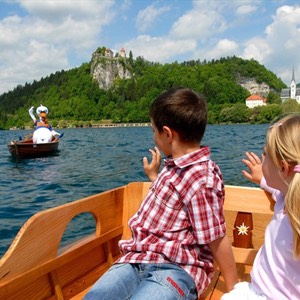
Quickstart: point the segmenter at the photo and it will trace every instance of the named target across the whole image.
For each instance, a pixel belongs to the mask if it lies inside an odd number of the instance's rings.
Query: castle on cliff
[[[112,50],[108,48],[106,48],[105,51],[105,57],[112,58],[114,57],[114,54]],[[119,52],[120,57],[126,58],[126,52],[124,48],[121,48]]]

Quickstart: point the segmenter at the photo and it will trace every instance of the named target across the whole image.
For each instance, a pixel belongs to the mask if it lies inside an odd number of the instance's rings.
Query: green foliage
[[[24,128],[26,126],[33,126],[27,110],[32,106],[38,107],[41,103],[49,108],[49,121],[55,126],[90,126],[95,122],[99,123],[103,120],[110,120],[114,122],[149,122],[149,109],[153,100],[162,92],[171,88],[188,87],[205,96],[209,108],[208,118],[209,124],[228,122],[232,123],[253,122],[268,122],[275,114],[290,110],[299,110],[299,106],[291,105],[287,100],[281,109],[280,91],[286,85],[271,72],[254,60],[245,60],[235,57],[222,58],[211,62],[196,60],[180,63],[176,62],[164,64],[150,62],[139,56],[134,60],[131,50],[126,62],[124,58],[118,57],[119,61],[134,74],[130,80],[116,79],[113,86],[108,90],[102,90],[92,78],[91,73],[91,63],[84,63],[80,67],[65,71],[59,71],[31,84],[27,83],[23,86],[19,85],[12,91],[0,95],[0,129],[6,129],[12,127]],[[245,99],[251,94],[239,84],[248,79],[255,79],[259,82],[264,82],[269,85],[272,91],[268,96],[268,102],[272,104],[262,108],[248,109],[245,105]],[[96,52],[103,56],[105,53],[106,47],[99,47]],[[102,57],[103,63],[111,63],[111,59]]]
[[[250,110],[245,104],[241,103],[237,103],[229,107],[225,107],[221,110],[220,115],[220,120],[221,122],[230,123],[244,123],[248,121],[250,113]]]
[[[297,101],[293,99],[289,99],[285,101],[282,104],[282,111],[283,113],[287,113],[300,112],[300,106],[297,102]]]
[[[253,108],[249,120],[253,123],[269,123],[277,117],[277,116],[282,114],[282,106],[277,104],[272,104],[265,106],[261,106]]]
[[[272,92],[271,91],[268,95],[267,99],[267,103],[270,104],[281,104],[281,99],[279,94]]]

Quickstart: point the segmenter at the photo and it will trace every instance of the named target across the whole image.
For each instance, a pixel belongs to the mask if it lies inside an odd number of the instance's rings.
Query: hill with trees
[[[95,62],[84,63],[79,67],[66,71],[62,70],[32,83],[17,86],[14,90],[0,95],[0,129],[7,129],[13,127],[24,128],[33,124],[28,114],[28,109],[32,106],[38,107],[41,103],[49,109],[49,119],[54,127],[79,126],[89,126],[109,121],[114,123],[133,122],[149,122],[149,108],[155,97],[165,90],[178,87],[189,87],[202,94],[206,97],[209,110],[209,123],[213,124],[227,122],[234,123],[251,122],[260,123],[269,122],[284,111],[293,109],[299,110],[298,104],[291,100],[282,104],[279,96],[281,89],[286,86],[276,75],[254,60],[245,60],[234,56],[210,61],[193,60],[180,63],[176,62],[164,64],[150,62],[139,56],[134,60],[131,52],[129,58],[120,57],[114,58],[121,61],[132,74],[131,78],[123,79],[117,76],[110,87],[106,89],[100,88],[91,71],[91,67]],[[255,79],[258,83],[266,83],[271,90],[266,96],[268,100],[268,105],[249,109],[245,104],[245,100],[251,93],[242,86],[241,82]],[[103,57],[99,63],[107,63]]]

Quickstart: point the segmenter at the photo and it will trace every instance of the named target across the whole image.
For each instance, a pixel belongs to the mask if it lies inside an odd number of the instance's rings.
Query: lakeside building
[[[267,99],[257,94],[254,94],[250,96],[251,97],[246,98],[246,106],[250,108],[253,108],[257,106],[263,106],[267,104]]]
[[[288,99],[295,99],[299,104],[300,102],[300,88],[297,88],[294,73],[294,69],[293,67],[292,78],[291,83],[289,88],[282,89],[281,92],[281,98],[282,102],[286,101]]]

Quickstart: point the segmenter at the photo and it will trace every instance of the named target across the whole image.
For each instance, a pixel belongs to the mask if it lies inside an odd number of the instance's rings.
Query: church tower
[[[293,67],[292,79],[290,87],[290,98],[292,99],[296,99],[296,84],[294,74],[294,69]]]

